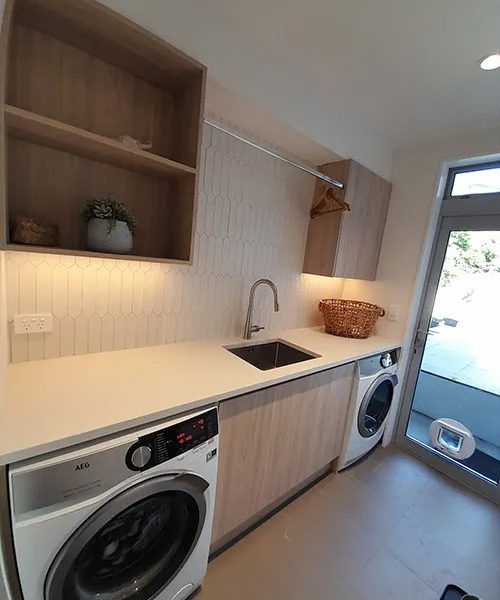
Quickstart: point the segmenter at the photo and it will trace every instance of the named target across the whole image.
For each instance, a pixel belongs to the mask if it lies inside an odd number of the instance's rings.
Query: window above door
[[[445,198],[465,197],[494,194],[500,193],[500,162],[491,162],[477,165],[456,168],[450,170],[446,190]]]

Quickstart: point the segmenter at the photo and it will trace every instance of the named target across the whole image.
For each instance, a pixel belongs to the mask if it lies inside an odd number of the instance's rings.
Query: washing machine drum
[[[394,389],[398,382],[396,375],[385,374],[376,379],[367,391],[361,404],[358,415],[358,432],[362,437],[367,438],[374,436],[379,431],[388,415],[392,402],[394,394]]]
[[[156,477],[136,485],[117,496],[97,510],[72,536],[58,554],[48,573],[45,589],[45,600],[129,600],[149,600],[170,583],[192,553],[201,532],[206,514],[206,504],[204,493],[208,485],[202,478],[192,475],[173,477]]]

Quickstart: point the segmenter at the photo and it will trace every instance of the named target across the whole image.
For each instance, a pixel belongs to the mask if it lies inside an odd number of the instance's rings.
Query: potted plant
[[[109,195],[103,198],[93,198],[83,209],[81,215],[83,221],[87,223],[87,245],[88,249],[101,252],[118,253],[127,253],[131,251],[133,246],[133,238],[137,225],[136,219],[126,208],[124,204],[117,201]]]

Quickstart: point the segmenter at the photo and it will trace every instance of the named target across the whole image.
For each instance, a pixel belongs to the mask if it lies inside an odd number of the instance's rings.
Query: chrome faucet
[[[255,290],[261,284],[265,284],[269,286],[273,292],[274,300],[274,311],[279,312],[278,290],[275,284],[270,279],[259,279],[251,287],[249,295],[249,299],[244,332],[244,339],[251,339],[251,334],[264,329],[264,327],[256,325],[252,325]]]

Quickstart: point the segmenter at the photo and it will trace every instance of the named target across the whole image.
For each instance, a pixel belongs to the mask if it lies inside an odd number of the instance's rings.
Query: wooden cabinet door
[[[375,280],[386,218],[388,210],[391,188],[391,184],[385,180],[351,159],[346,194],[346,200],[350,205],[352,211],[342,213],[342,220],[334,272],[336,277],[353,278],[371,280]]]
[[[215,516],[212,539],[215,543],[248,522],[255,516],[337,458],[340,452],[348,404],[352,385],[354,365],[349,364],[223,402],[220,406],[220,451]]]
[[[353,160],[343,160],[321,166],[319,170],[345,184],[345,190],[335,190],[335,196],[348,202],[351,208],[350,212],[338,212],[321,215],[310,220],[305,252],[303,272],[321,275],[370,280],[375,280],[382,239],[390,198],[391,184]],[[322,196],[324,183],[317,182],[312,205],[317,203]]]

